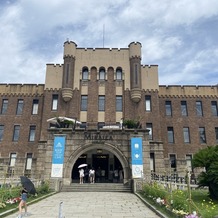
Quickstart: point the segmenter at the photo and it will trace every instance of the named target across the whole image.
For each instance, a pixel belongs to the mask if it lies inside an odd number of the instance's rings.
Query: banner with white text
[[[55,136],[54,139],[54,143],[52,159],[52,164],[51,177],[62,178],[63,176],[63,165],[64,161],[65,143],[65,136]]]
[[[132,177],[135,178],[142,178],[143,176],[143,159],[142,150],[143,152],[142,143],[142,138],[131,138],[131,150],[132,168]]]

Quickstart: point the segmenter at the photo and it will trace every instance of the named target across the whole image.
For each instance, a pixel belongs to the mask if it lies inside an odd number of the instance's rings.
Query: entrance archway
[[[127,181],[131,178],[129,178],[129,164],[127,160],[127,159],[122,152],[118,147],[114,145],[109,143],[105,143],[99,144],[90,143],[84,145],[80,147],[74,152],[73,152],[69,158],[66,163],[66,166],[64,172],[64,178],[63,182],[66,184],[70,184],[73,176],[73,180],[76,173],[71,173],[74,172],[74,171],[78,173],[78,169],[77,169],[79,164],[82,163],[81,158],[87,158],[87,154],[90,158],[90,155],[92,155],[92,160],[89,159],[87,163],[91,165],[88,167],[95,167],[96,173],[98,168],[98,164],[104,168],[105,172],[105,177],[104,177],[108,182],[110,177],[109,172],[111,170],[119,167],[120,166],[123,170],[123,183],[129,182]],[[108,159],[113,155],[114,157],[114,163],[112,167],[111,165],[111,160]],[[93,161],[99,158],[100,160],[100,158],[104,159],[106,160]],[[105,168],[105,164],[107,164],[108,168]],[[98,151],[102,151],[102,153],[98,153]]]

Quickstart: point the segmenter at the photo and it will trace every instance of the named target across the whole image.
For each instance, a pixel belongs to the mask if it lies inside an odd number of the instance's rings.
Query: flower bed
[[[207,191],[203,190],[192,191],[192,198],[190,199],[187,191],[179,190],[175,190],[171,191],[164,187],[155,183],[148,183],[144,185],[143,189],[140,193],[141,196],[151,204],[156,206],[160,211],[167,215],[171,217],[180,218],[210,218],[215,217],[218,213],[218,208],[217,204],[218,202],[214,202],[210,199],[209,199]]]

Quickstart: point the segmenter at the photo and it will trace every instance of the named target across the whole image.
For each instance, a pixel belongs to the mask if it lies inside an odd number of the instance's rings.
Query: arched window
[[[84,67],[82,71],[82,80],[88,80],[88,68],[86,67]]]
[[[122,69],[121,68],[117,68],[116,71],[116,80],[122,80]]]
[[[104,68],[100,68],[99,73],[99,80],[105,80],[105,69]]]

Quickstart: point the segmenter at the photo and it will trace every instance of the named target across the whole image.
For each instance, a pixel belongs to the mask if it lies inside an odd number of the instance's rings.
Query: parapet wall
[[[43,94],[44,90],[44,84],[0,84],[0,95],[13,94],[25,94],[29,95],[34,94],[39,94],[39,95]]]
[[[178,85],[162,86],[163,85],[159,86],[159,95],[162,96],[211,96],[218,97],[218,85],[212,86],[176,86]]]

